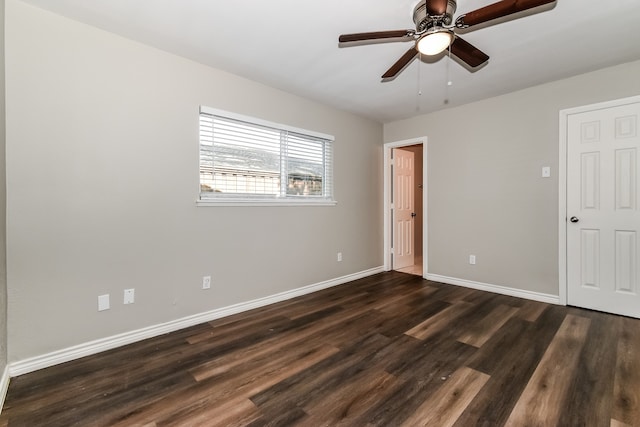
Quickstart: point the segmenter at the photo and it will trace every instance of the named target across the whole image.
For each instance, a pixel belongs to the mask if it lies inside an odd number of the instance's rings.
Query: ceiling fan
[[[478,25],[490,21],[551,3],[557,0],[503,0],[459,16],[454,23],[453,18],[457,5],[456,0],[423,0],[414,8],[413,19],[417,28],[413,29],[346,34],[339,35],[339,42],[344,43],[391,39],[402,39],[396,41],[414,41],[415,43],[405,54],[382,75],[382,79],[390,79],[396,77],[414,58],[419,53],[426,55],[437,55],[450,47],[450,53],[473,69],[482,65],[488,61],[489,56],[457,35],[456,31]]]

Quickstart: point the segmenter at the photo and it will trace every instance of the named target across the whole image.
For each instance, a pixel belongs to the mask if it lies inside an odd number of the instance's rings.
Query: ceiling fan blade
[[[342,43],[360,41],[373,40],[391,38],[411,37],[415,32],[411,30],[395,30],[393,31],[367,32],[363,33],[344,34],[339,36],[339,42]]]
[[[489,60],[489,56],[458,36],[457,35],[451,46],[451,54],[455,55],[459,59],[469,65],[470,67],[475,68]]]
[[[526,10],[554,2],[557,0],[503,0],[460,16],[456,20],[456,27],[463,28],[479,24]]]
[[[414,46],[405,53],[393,66],[382,75],[382,78],[385,79],[394,77],[402,71],[404,67],[408,65],[418,53],[417,49]]]
[[[426,0],[426,9],[429,15],[442,15],[446,13],[447,5],[449,0]]]

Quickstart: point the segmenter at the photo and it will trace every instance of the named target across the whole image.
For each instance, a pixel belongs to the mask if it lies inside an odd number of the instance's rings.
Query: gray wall
[[[32,7],[15,0],[7,0],[6,37],[7,117],[7,252],[9,312],[9,361],[17,361],[94,340],[382,266],[382,125],[169,54]],[[198,190],[198,108],[200,104],[335,136],[335,207],[195,207]],[[97,313],[97,295],[111,293],[111,310]],[[121,301],[124,288],[136,288],[136,304],[124,306]],[[211,291],[200,290],[203,274],[214,277]],[[336,262],[337,251],[343,252],[344,262]]]
[[[7,285],[6,262],[6,230],[5,226],[6,220],[6,177],[5,148],[6,144],[5,131],[5,93],[4,32],[5,0],[0,0],[0,375],[7,365]]]
[[[554,295],[558,295],[558,155],[559,113],[562,109],[640,94],[640,61],[618,66],[531,88],[502,96],[405,120],[384,124],[384,142],[392,142],[424,136],[428,136],[428,229],[429,273]],[[541,179],[542,166],[552,166],[552,178]],[[477,265],[468,264],[469,254],[477,255]]]

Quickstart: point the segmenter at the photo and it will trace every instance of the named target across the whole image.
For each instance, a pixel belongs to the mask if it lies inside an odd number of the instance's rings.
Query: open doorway
[[[418,140],[411,140],[385,144],[385,184],[384,189],[385,211],[384,243],[385,247],[385,270],[395,270],[424,277],[427,273],[426,214],[426,137]]]

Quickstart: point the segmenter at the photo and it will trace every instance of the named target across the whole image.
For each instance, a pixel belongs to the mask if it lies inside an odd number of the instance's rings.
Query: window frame
[[[302,196],[298,195],[292,196],[251,195],[245,196],[237,194],[231,194],[227,196],[221,195],[213,197],[204,197],[200,187],[201,183],[200,172],[200,156],[201,152],[200,139],[200,132],[198,132],[198,197],[196,201],[196,206],[324,206],[333,206],[337,204],[334,192],[334,182],[335,158],[333,148],[335,137],[331,135],[299,128],[226,111],[205,106],[199,106],[198,121],[201,114],[205,114],[244,122],[258,126],[266,127],[319,139],[326,140],[331,150],[330,179],[330,196]],[[323,180],[328,179],[326,171]],[[286,178],[281,175],[281,179]]]

